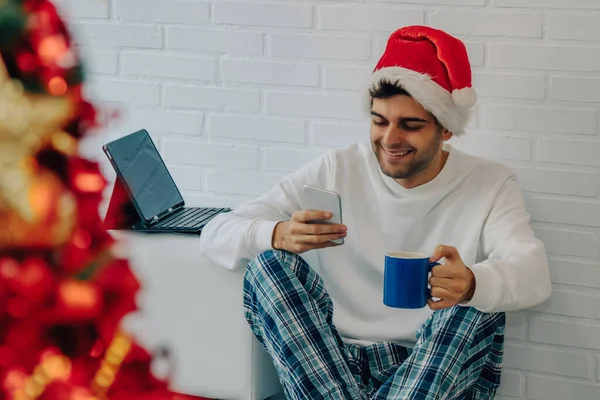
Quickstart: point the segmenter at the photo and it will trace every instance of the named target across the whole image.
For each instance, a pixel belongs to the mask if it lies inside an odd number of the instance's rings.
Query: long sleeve
[[[278,222],[288,220],[294,212],[300,209],[301,196],[303,186],[307,184],[329,189],[332,178],[333,170],[330,153],[327,153],[293,173],[285,177],[268,192],[257,198],[243,204],[231,212],[219,215],[208,223],[202,232],[200,240],[200,252],[218,265],[227,269],[235,269],[242,268],[251,260],[263,252],[272,248],[272,237],[274,229]]]
[[[542,302],[548,298],[551,292],[551,283],[546,252],[543,243],[535,237],[530,224],[530,216],[526,211],[522,192],[516,178],[512,176],[506,180],[497,195],[485,223],[481,239],[483,253],[488,256],[486,260],[470,267],[476,277],[476,288],[474,296],[466,305],[474,307],[483,312],[502,312],[529,308]]]

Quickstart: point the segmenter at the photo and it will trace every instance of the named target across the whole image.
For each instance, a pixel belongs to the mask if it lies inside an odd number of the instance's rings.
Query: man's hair
[[[373,99],[383,99],[392,97],[398,95],[403,95],[407,96],[412,97],[401,85],[393,84],[387,81],[383,81],[375,88],[370,88],[369,91],[370,97]]]
[[[388,81],[381,81],[377,87],[369,89],[369,93],[371,98],[371,107],[373,104],[373,99],[384,99],[399,95],[407,96],[413,98],[401,85],[397,84],[393,84]],[[428,112],[434,120],[435,123],[441,128],[443,128],[436,116],[432,113],[428,111]]]

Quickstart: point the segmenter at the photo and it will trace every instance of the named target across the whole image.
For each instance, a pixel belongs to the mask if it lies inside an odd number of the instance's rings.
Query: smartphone
[[[331,212],[332,218],[328,220],[318,220],[310,221],[307,223],[334,224],[342,224],[342,211],[341,198],[338,193],[310,185],[305,185],[303,188],[304,208],[308,210],[324,211]],[[338,244],[343,244],[344,242],[343,238],[339,238],[331,242]]]

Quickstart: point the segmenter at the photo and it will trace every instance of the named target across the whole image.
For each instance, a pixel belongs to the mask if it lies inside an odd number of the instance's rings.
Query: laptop
[[[142,232],[189,233],[199,234],[204,226],[213,218],[221,213],[231,211],[230,208],[196,207],[186,207],[185,202],[177,186],[146,129],[143,129],[103,145],[103,149],[117,175],[116,189],[118,184],[125,189],[137,218],[127,220],[130,225],[123,228]]]

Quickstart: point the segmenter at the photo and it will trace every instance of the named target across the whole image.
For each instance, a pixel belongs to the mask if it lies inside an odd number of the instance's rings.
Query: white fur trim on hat
[[[474,89],[470,88],[466,89],[456,90],[451,94],[435,82],[427,75],[408,69],[400,67],[387,67],[374,72],[371,78],[370,89],[378,89],[383,81],[395,85],[399,85],[404,89],[418,102],[435,116],[443,127],[457,136],[464,133],[471,114],[471,108],[476,102],[477,98]]]
[[[470,109],[476,105],[477,101],[477,95],[474,89],[470,87],[460,89],[456,89],[452,91],[452,97],[456,105],[462,108],[466,109]]]

